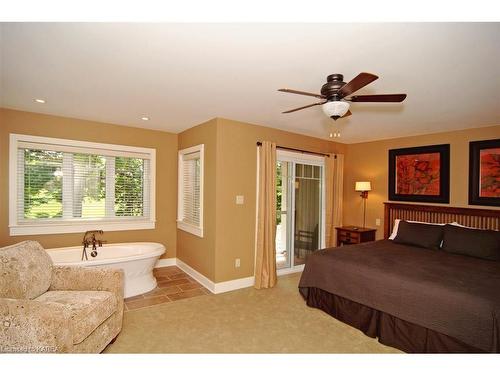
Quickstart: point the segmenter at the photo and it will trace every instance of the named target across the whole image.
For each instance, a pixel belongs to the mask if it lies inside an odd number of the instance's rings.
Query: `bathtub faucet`
[[[102,244],[106,242],[101,240],[96,239],[96,234],[103,234],[103,230],[92,230],[90,231],[86,231],[83,238],[82,245],[83,243],[82,261],[85,260],[83,259],[88,260],[87,252],[87,248],[91,245],[92,245],[92,252],[91,254],[94,258],[97,254],[97,246],[102,247]]]

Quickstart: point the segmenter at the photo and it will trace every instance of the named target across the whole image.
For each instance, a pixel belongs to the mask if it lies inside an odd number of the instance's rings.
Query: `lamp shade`
[[[355,191],[362,191],[360,192],[367,191],[371,191],[371,183],[368,181],[364,181],[360,182],[356,182],[355,185]]]

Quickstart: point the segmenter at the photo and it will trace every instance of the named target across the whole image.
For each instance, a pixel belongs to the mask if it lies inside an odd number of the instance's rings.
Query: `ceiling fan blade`
[[[345,100],[348,100],[352,102],[401,102],[405,99],[407,95],[405,94],[383,94],[379,95],[361,95],[353,96],[350,98]]]
[[[312,107],[317,105],[321,105],[327,102],[325,101],[323,102],[319,102],[312,104],[297,108],[283,112],[282,113],[284,114],[293,112],[307,108]]]
[[[277,91],[283,92],[296,94],[310,96],[322,99],[326,99],[326,97],[324,95],[311,93],[307,92],[283,88],[285,89],[280,89]]]
[[[352,113],[349,109],[346,114],[341,117],[342,118],[348,117],[348,116],[352,115]]]
[[[378,78],[378,76],[368,73],[363,72],[350,81],[340,88],[337,94],[342,98],[351,94],[372,82]]]

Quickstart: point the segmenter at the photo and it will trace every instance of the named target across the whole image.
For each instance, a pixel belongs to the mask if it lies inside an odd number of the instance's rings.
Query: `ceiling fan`
[[[343,74],[332,74],[327,77],[327,82],[321,88],[321,94],[312,93],[289,89],[280,89],[277,91],[315,97],[323,100],[323,101],[286,111],[281,113],[289,113],[318,105],[322,105],[324,113],[335,121],[339,118],[347,117],[351,115],[350,106],[349,102],[401,102],[406,98],[407,94],[391,94],[369,95],[358,95],[350,96],[355,92],[379,78],[376,75],[363,72],[347,83],[343,82]]]

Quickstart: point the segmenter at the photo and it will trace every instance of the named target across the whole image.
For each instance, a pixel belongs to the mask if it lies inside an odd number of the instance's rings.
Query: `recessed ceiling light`
[[[43,104],[47,102],[43,99],[37,99],[39,98],[33,100],[35,101],[35,102]]]
[[[140,120],[147,121],[150,119],[150,118],[146,116],[144,116],[140,118],[142,119]]]

